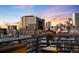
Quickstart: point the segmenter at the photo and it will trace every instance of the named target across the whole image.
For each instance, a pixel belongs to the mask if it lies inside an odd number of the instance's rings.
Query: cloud
[[[72,5],[71,7],[67,6],[69,7],[65,6],[67,7],[61,6],[62,7],[57,6],[59,7],[56,6],[55,7],[49,8],[43,11],[41,15],[44,19],[45,17],[46,22],[51,21],[52,23],[52,25],[57,25],[55,24],[63,23],[64,24],[67,20],[68,22],[68,18],[72,17],[72,13],[76,12],[75,11],[75,9],[72,9]]]
[[[55,7],[51,7],[47,9],[40,13],[43,13],[41,15],[45,18],[49,18],[62,17],[70,17],[73,12],[75,12],[75,10],[76,9],[72,8],[72,6],[53,6]]]
[[[16,5],[11,7],[13,8],[11,9],[31,9],[35,7],[35,5]]]

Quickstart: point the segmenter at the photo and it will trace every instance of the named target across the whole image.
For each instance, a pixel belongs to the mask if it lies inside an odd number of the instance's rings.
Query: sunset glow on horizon
[[[53,18],[45,21],[47,22],[51,22],[51,26],[55,26],[60,23],[65,24],[67,23],[65,22],[69,20],[69,18]]]

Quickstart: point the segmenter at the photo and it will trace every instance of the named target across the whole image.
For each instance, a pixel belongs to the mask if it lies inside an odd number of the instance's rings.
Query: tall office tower
[[[27,27],[30,31],[30,29],[33,30],[38,29],[36,30],[40,29],[43,30],[45,25],[44,26],[45,20],[38,17],[29,15],[30,16],[25,16],[21,17],[22,21],[22,28],[26,28],[27,30]]]
[[[74,26],[75,26],[79,25],[79,13],[73,13],[72,16],[72,21]]]
[[[46,22],[46,28],[51,28],[51,22]]]

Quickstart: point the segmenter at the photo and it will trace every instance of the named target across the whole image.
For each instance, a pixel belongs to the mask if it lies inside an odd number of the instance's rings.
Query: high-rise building
[[[32,15],[28,16],[25,16],[21,17],[22,21],[22,28],[25,28],[31,30],[29,29],[33,30],[38,29],[36,30],[40,29],[43,30],[44,28],[44,23],[45,23],[44,19],[34,16],[30,16]]]
[[[7,29],[5,28],[0,28],[0,35],[7,35]]]
[[[73,13],[72,17],[72,21],[74,26],[79,25],[79,13]]]
[[[51,28],[51,22],[46,22],[46,26],[47,30],[49,28]]]
[[[16,34],[17,28],[17,26],[15,25],[9,25],[8,28],[7,32],[8,30],[8,34]]]

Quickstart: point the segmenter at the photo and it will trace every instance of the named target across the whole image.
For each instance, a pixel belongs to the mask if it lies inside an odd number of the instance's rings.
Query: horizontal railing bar
[[[20,39],[17,38],[13,40],[9,40],[7,41],[8,40],[4,41],[0,41],[0,43],[3,43],[15,41],[24,40],[30,39],[39,38],[43,36],[38,36],[40,37],[36,37],[24,38],[18,38]]]

